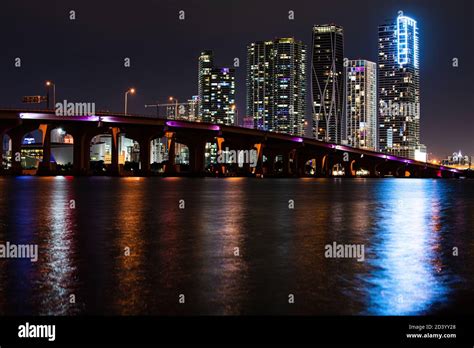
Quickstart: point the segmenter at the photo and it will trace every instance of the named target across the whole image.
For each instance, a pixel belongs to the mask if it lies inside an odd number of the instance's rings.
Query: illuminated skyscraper
[[[227,68],[215,67],[213,63],[213,56],[212,51],[202,51],[199,60],[198,90],[199,94],[199,118],[204,122],[215,123],[229,125],[234,125],[235,113],[235,71],[231,68]]]
[[[195,95],[197,96],[193,96],[188,100],[187,105],[186,111],[187,113],[187,120],[190,121],[195,122],[199,122],[201,121],[199,117],[198,111],[199,101],[199,96]]]
[[[415,20],[406,16],[400,11],[396,19],[379,26],[378,41],[378,65],[379,133],[378,137],[380,151],[404,157],[422,159],[425,147],[420,144],[420,92],[418,28]]]
[[[377,142],[377,109],[376,68],[376,63],[365,60],[350,60],[347,65],[345,74],[346,78],[346,109],[345,113],[346,125],[346,136],[347,144],[354,147],[372,150],[376,150]]]
[[[344,86],[343,69],[343,59],[344,41],[343,28],[339,26],[330,24],[332,25],[316,25],[313,27],[312,52],[312,64],[311,68],[312,74],[312,106],[313,128],[313,136],[319,140],[340,143],[342,138],[343,112],[344,107],[343,102]]]
[[[302,42],[293,38],[279,38],[271,41],[263,41],[252,43],[247,47],[247,114],[254,119],[254,128],[269,131],[300,135],[304,135],[305,98],[306,94],[306,47]]]
[[[212,51],[202,51],[199,57],[198,70],[198,90],[199,100],[198,111],[200,116],[210,113],[211,81],[211,71],[213,67],[213,55]]]

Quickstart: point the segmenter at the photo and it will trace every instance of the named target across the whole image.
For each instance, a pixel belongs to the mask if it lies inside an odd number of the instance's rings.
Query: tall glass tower
[[[346,124],[346,138],[347,144],[353,147],[362,148],[370,150],[376,150],[377,144],[377,112],[376,73],[376,63],[365,60],[350,60],[347,65],[345,74],[346,78],[346,110],[345,114]]]
[[[419,50],[419,43],[417,22],[400,11],[394,20],[390,20],[379,26],[378,37],[378,65],[379,133],[379,151],[413,159],[417,156],[417,152],[425,148],[420,143],[420,101]]]
[[[342,121],[344,105],[343,104],[344,87],[343,46],[343,27],[331,24],[329,25],[316,25],[313,27],[312,52],[312,77],[311,81],[312,87],[312,99],[313,135],[316,139],[336,143],[340,143],[342,138]]]
[[[306,93],[306,46],[300,41],[293,38],[278,38],[271,41],[264,41],[252,43],[247,47],[247,115],[254,118],[254,128],[271,131],[304,136],[305,101]]]
[[[198,91],[199,95],[198,105],[199,119],[205,122],[229,125],[234,125],[235,121],[235,71],[233,68],[215,67],[213,63],[213,56],[212,51],[203,51],[199,57]]]
[[[203,115],[209,115],[210,111],[211,85],[211,71],[214,65],[213,60],[213,52],[209,50],[205,51],[201,51],[198,62],[198,94],[199,98],[198,107],[198,114],[201,119],[203,118]]]

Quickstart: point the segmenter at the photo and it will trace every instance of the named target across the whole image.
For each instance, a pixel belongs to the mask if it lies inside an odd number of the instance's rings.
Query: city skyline
[[[180,67],[184,71],[189,69],[189,65],[195,72],[196,66],[195,58],[198,53],[204,49],[212,49],[215,53],[217,57],[218,66],[232,66],[233,62],[232,55],[240,59],[240,67],[236,68],[236,96],[240,119],[247,115],[243,114],[245,97],[245,83],[242,83],[242,79],[245,78],[245,54],[231,54],[224,48],[226,44],[224,40],[215,37],[215,35],[209,35],[213,38],[211,43],[207,38],[207,44],[192,48],[194,53],[192,56],[184,56],[179,54],[175,57],[170,55],[171,61],[167,64],[171,67],[179,67],[169,69],[171,74],[178,82],[182,82],[183,89],[173,88],[173,84],[164,83],[168,88],[164,92],[161,86],[158,88],[162,94],[155,97],[150,97],[156,87],[148,89],[145,85],[149,84],[149,80],[165,81],[169,78],[164,75],[154,77],[147,74],[143,75],[138,72],[142,70],[140,60],[147,56],[131,52],[131,68],[123,70],[125,77],[121,83],[125,86],[129,86],[132,84],[137,87],[138,93],[129,99],[129,108],[132,113],[143,113],[147,112],[143,107],[144,104],[153,101],[159,101],[163,102],[169,95],[176,95],[179,100],[186,100],[197,93],[195,73],[189,77],[178,72]],[[61,70],[54,73],[40,74],[37,70],[31,71],[31,64],[38,64],[38,61],[33,59],[27,55],[18,54],[22,59],[22,69],[14,68],[12,62],[10,62],[10,68],[3,67],[2,69],[8,70],[6,76],[14,74],[18,77],[14,81],[20,81],[24,78],[20,72],[24,70],[30,72],[32,76],[39,74],[45,78],[37,82],[33,77],[28,80],[30,84],[24,84],[21,89],[14,83],[7,89],[3,90],[2,97],[0,103],[5,106],[20,106],[19,100],[21,95],[30,95],[42,92],[44,80],[51,78],[58,86],[57,94],[60,100],[65,99],[79,101],[87,101],[96,102],[99,109],[107,109],[113,111],[121,110],[121,105],[123,102],[120,97],[121,92],[121,88],[117,88],[117,91],[109,87],[102,86],[98,89],[94,88],[94,91],[88,96],[84,95],[84,89],[79,91],[79,87],[71,87],[72,82],[66,83],[59,75]],[[432,79],[433,75],[423,71],[423,69],[430,69],[430,65],[425,63],[428,58],[434,59],[427,52],[424,46],[432,42],[432,38],[421,31],[421,47],[420,52],[421,68],[422,72],[421,87],[422,94],[421,103],[422,114],[421,129],[421,139],[428,147],[428,151],[434,153],[436,157],[440,159],[458,149],[462,149],[464,153],[473,153],[472,142],[468,141],[470,135],[468,129],[457,129],[451,136],[448,130],[444,129],[441,136],[436,136],[440,121],[438,114],[443,113],[442,111],[447,106],[443,105],[435,113],[433,110],[433,98],[426,97],[426,94],[433,94],[433,91],[426,82]],[[344,56],[350,59],[356,59],[358,58],[376,61],[375,57],[373,53],[376,50],[376,44],[377,26],[372,26],[370,31],[359,29],[354,31],[354,25],[348,24],[344,17],[350,10],[350,4],[347,11],[342,9],[328,17],[332,18],[331,22],[337,23],[344,27],[345,43],[345,52]],[[465,122],[469,122],[467,111],[469,111],[469,107],[462,107],[463,103],[468,104],[473,102],[466,98],[462,98],[463,93],[467,92],[465,88],[461,88],[467,79],[460,74],[461,69],[463,62],[463,52],[470,48],[466,47],[460,47],[460,54],[453,53],[444,61],[445,69],[439,69],[439,76],[444,75],[441,70],[450,72],[459,82],[453,85],[459,86],[458,94],[461,98],[448,104],[450,112],[458,114],[460,119],[464,118]],[[308,15],[303,11],[301,11],[303,4],[296,4],[293,9],[296,18],[292,21],[287,19],[288,11],[281,13],[282,18],[288,20],[288,30],[286,30],[287,35],[281,36],[290,36],[302,41],[309,47],[308,33],[311,36],[311,29],[312,25],[325,22],[316,19],[311,20],[312,24],[308,26]],[[390,12],[378,11],[377,15],[367,16],[368,22],[373,22],[375,16],[375,20],[379,26],[386,18],[395,17],[397,12],[401,9],[408,15],[417,19],[419,24],[424,27],[426,22],[432,20],[437,16],[435,11],[431,17],[423,16],[424,8],[415,8],[420,6],[398,4],[389,7],[394,8]],[[247,43],[279,36],[278,30],[272,30],[273,35],[260,33],[246,33],[246,37],[252,37],[252,40],[239,39],[237,44],[237,40],[231,40],[236,48],[234,52],[239,50],[246,49]],[[83,21],[90,17],[83,18],[87,10],[78,7],[77,23],[81,23],[80,20]],[[109,58],[114,59],[117,66],[121,65],[123,57],[127,57],[126,52],[120,55]],[[195,8],[188,4],[187,18],[184,23],[192,18],[192,14],[196,12]],[[451,58],[457,56],[459,59],[459,67],[455,68],[451,67]],[[95,82],[97,86],[101,85],[99,77],[104,74],[99,72],[91,81]],[[362,34],[368,37],[372,37],[372,40],[356,39],[357,34]],[[300,36],[301,28],[304,23],[304,37]],[[83,59],[80,64],[88,65],[89,60]],[[364,41],[370,41],[370,45],[359,45]],[[5,102],[5,97],[13,95],[14,92],[17,97],[11,97]],[[138,74],[143,76],[139,79],[130,75]],[[76,86],[85,81],[79,81],[72,79],[76,84]],[[354,50],[354,45],[358,45],[362,46],[358,50]],[[102,65],[107,60],[106,57],[101,57]],[[171,16],[171,9],[169,4],[166,8]],[[229,27],[234,28],[235,24],[231,21]],[[188,63],[184,65],[178,63],[184,60]],[[62,73],[64,75],[71,75],[70,71]],[[219,6],[215,6],[215,11],[219,10]],[[309,112],[307,109],[306,113],[307,121]],[[179,25],[182,23],[177,22],[172,25]],[[25,86],[30,86],[27,91]],[[101,95],[105,97],[93,97]],[[87,75],[82,78],[84,79],[90,75]],[[182,26],[180,29],[186,31]],[[186,93],[181,91],[186,89]],[[371,50],[372,53],[366,53]],[[186,10],[186,6],[182,7]],[[312,59],[308,56],[308,60]],[[445,95],[449,95],[449,91]],[[150,113],[154,111],[149,110]]]
[[[307,0],[226,0],[54,1],[14,0],[2,5],[0,76],[0,344],[76,344],[96,343],[143,344],[249,343],[320,344],[472,344],[472,330],[467,330],[474,310],[474,286],[472,238],[474,230],[474,106],[471,58],[474,54],[474,0],[369,0],[347,1]],[[175,335],[177,327],[187,334]]]

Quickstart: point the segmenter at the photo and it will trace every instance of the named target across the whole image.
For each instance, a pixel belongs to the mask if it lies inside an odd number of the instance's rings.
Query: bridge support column
[[[166,132],[165,135],[167,137],[168,153],[168,161],[165,167],[165,173],[168,174],[173,174],[176,172],[175,163],[175,134],[172,132]]]
[[[37,175],[52,175],[51,152],[51,126],[46,124],[41,124],[39,128],[42,132],[43,144],[43,156],[42,160],[39,164],[38,168]]]
[[[150,138],[146,137],[145,138],[139,139],[140,153],[140,175],[145,176],[149,176],[151,172],[150,161],[150,148],[151,144],[149,143],[151,142]]]
[[[267,175],[273,175],[274,173],[274,167],[276,155],[272,152],[266,152],[265,155],[266,159],[265,166],[264,174]]]
[[[225,142],[225,138],[221,136],[217,137],[216,138],[217,152],[218,154],[222,153],[223,149],[223,143]],[[225,175],[226,173],[226,168],[225,164],[217,163],[216,165],[217,173],[215,174],[221,175]]]
[[[334,160],[330,154],[326,155],[324,155],[321,159],[321,166],[317,166],[321,168],[321,176],[324,177],[332,177],[332,173],[334,164]]]
[[[263,175],[263,151],[265,144],[263,143],[258,143],[253,145],[257,152],[257,160],[255,168],[252,168],[251,170],[253,174],[258,175]]]
[[[298,152],[296,149],[292,149],[294,150],[289,151],[288,156],[288,161],[289,175],[293,176],[297,176],[298,174]]]
[[[282,156],[282,165],[283,163],[282,171],[282,175],[285,176],[289,176],[290,172],[290,168],[289,167],[290,163],[289,158],[290,160],[290,156],[289,152],[285,152]]]
[[[249,163],[246,162],[239,165],[239,163],[237,163],[237,172],[238,172],[240,176],[249,176],[252,172],[251,168]]]
[[[315,157],[315,159],[316,164],[315,165],[315,172],[314,176],[317,177],[322,177],[324,172],[323,171],[323,162],[324,156],[319,156]]]
[[[21,175],[22,173],[21,154],[21,144],[23,135],[22,132],[15,129],[11,132],[9,134],[11,141],[12,145],[11,164],[12,165],[11,169],[11,173],[14,175]]]
[[[110,176],[111,175],[118,175],[120,174],[119,165],[119,159],[118,144],[120,129],[117,127],[112,127],[111,130],[112,139],[112,143],[111,164],[108,171]]]
[[[199,176],[204,176],[204,161],[205,149],[206,141],[202,139],[196,139],[196,140],[187,144],[189,151],[189,158],[191,171],[192,175]]]
[[[77,131],[71,130],[71,134],[74,140],[73,147],[73,169],[74,175],[87,175],[89,170],[90,146],[90,138],[86,137],[85,133],[82,131]],[[88,143],[86,139],[89,139]],[[87,156],[87,162],[86,159],[86,154]]]

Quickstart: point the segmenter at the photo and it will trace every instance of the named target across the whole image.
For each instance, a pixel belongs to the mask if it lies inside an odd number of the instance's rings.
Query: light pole
[[[53,101],[52,108],[54,111],[55,107],[56,94],[55,89],[55,83],[51,81],[46,81],[46,86],[49,87],[53,86]],[[49,107],[49,92],[48,94],[48,109]]]
[[[124,114],[127,115],[127,108],[128,96],[129,92],[131,94],[135,94],[135,89],[133,88],[128,89],[125,93],[125,103]]]
[[[171,96],[170,95],[169,100],[170,102],[175,101],[175,120],[179,119],[178,118],[178,100],[175,98]]]

